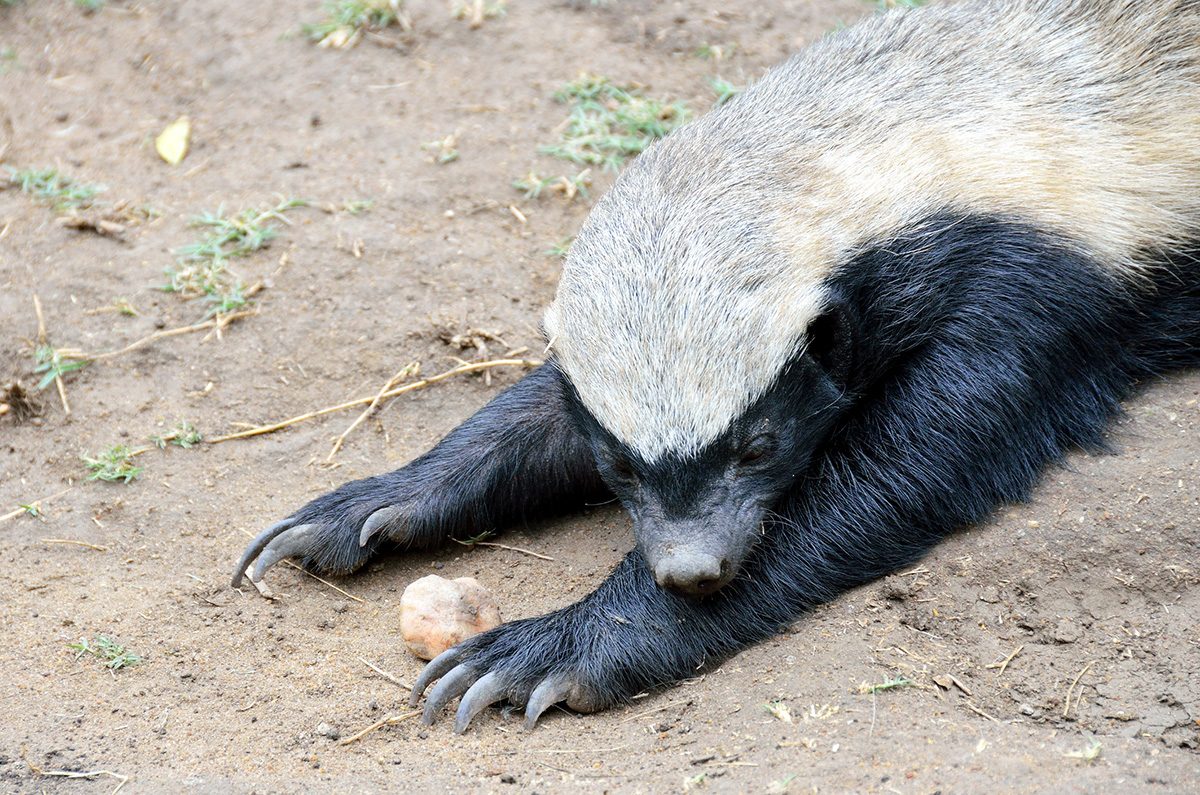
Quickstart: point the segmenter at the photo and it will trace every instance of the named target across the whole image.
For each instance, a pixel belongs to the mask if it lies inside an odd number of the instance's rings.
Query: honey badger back
[[[423,671],[412,698],[440,677],[425,707],[426,723],[460,694],[456,731],[499,699],[524,706],[529,726],[556,700],[589,711],[672,682],[775,631],[807,608],[917,557],[948,533],[1027,493],[1040,471],[1071,447],[1099,445],[1104,427],[1139,378],[1200,361],[1200,152],[1191,143],[1200,122],[1200,2],[1030,1],[941,7],[879,18],[825,40],[764,77],[742,97],[675,133],[632,164],[594,210],[575,242],[546,322],[553,358],[400,471],[344,485],[265,531],[246,551],[237,571],[257,560],[255,578],[280,559],[296,555],[316,570],[342,572],[358,568],[386,541],[417,548],[560,512],[615,493],[632,515],[637,547],[594,594],[556,613],[501,626],[445,653]]]

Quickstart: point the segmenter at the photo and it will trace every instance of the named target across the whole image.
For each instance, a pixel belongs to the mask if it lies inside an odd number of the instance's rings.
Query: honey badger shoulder
[[[822,41],[771,72],[733,102],[670,135],[631,164],[594,209],[574,243],[545,323],[552,359],[402,470],[342,486],[268,529],[247,549],[238,571],[257,559],[255,576],[290,555],[319,570],[353,570],[386,542],[420,547],[543,516],[615,494],[632,516],[636,548],[593,595],[550,615],[508,624],[463,643],[428,665],[414,688],[414,701],[433,680],[425,720],[462,695],[455,727],[461,732],[480,709],[502,699],[524,707],[529,724],[557,700],[590,711],[676,680],[777,630],[807,608],[917,557],[943,536],[1028,493],[1039,473],[1073,446],[1092,446],[1139,379],[1200,360],[1200,151],[1191,144],[1200,120],[1200,3],[1014,0],[942,6],[880,17]]]

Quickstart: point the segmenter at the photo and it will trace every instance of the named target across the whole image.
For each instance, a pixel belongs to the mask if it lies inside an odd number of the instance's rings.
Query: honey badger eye
[[[622,481],[629,482],[635,482],[637,477],[629,461],[622,457],[607,457],[606,462],[611,474],[616,478]]]
[[[766,435],[760,435],[754,439],[741,450],[740,457],[740,464],[751,464],[759,461],[771,451],[773,439]]]

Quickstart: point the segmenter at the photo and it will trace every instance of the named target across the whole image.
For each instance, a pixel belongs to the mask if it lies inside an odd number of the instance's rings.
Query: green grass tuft
[[[736,43],[721,45],[716,45],[708,43],[704,43],[695,49],[695,56],[702,59],[719,62],[727,60],[739,49],[739,45]]]
[[[524,193],[526,199],[536,200],[548,189],[553,192],[560,193],[567,202],[577,197],[584,199],[590,198],[589,188],[591,184],[591,169],[585,169],[573,176],[561,175],[542,177],[537,172],[530,172],[526,177],[512,182],[514,188]]]
[[[724,104],[733,98],[744,92],[745,87],[736,86],[728,81],[718,77],[708,77],[710,87],[716,96],[712,107],[717,107]]]
[[[281,235],[280,225],[288,223],[284,215],[288,211],[309,204],[306,200],[292,198],[266,209],[247,209],[232,215],[226,215],[223,208],[190,218],[188,226],[203,230],[200,238],[194,243],[175,250],[176,263],[165,270],[170,282],[158,288],[165,291],[178,293],[187,299],[202,298],[212,305],[205,318],[234,311],[247,305],[243,284],[229,269],[230,260],[249,256],[269,245],[270,241]]]
[[[81,459],[92,473],[88,479],[93,480],[97,479],[112,482],[119,480],[128,483],[144,472],[144,468],[134,466],[132,458],[139,452],[131,449],[125,445],[114,445],[105,449],[97,456],[93,457],[87,454],[82,455]]]
[[[567,237],[560,240],[547,249],[545,253],[546,256],[552,256],[561,258],[565,258],[569,252],[570,247],[573,241],[573,237]]]
[[[83,184],[53,168],[23,170],[7,169],[12,183],[22,191],[40,200],[49,202],[55,211],[64,213],[86,209],[94,205],[96,195],[104,190],[103,186]]]
[[[0,46],[0,75],[12,71],[17,71],[23,69],[23,65],[19,61],[16,49],[11,46]],[[3,5],[4,0],[0,0],[0,5]]]
[[[559,144],[539,148],[540,152],[583,164],[599,165],[616,171],[628,159],[640,153],[653,141],[668,134],[691,117],[686,102],[670,102],[646,97],[635,87],[617,85],[606,77],[585,74],[553,94],[555,99],[571,106],[567,127],[561,135]]]
[[[431,152],[431,157],[432,161],[443,165],[457,160],[459,156],[456,146],[458,135],[457,132],[442,139],[423,143],[420,145],[422,150]]]
[[[76,650],[76,660],[88,653],[100,660],[105,667],[114,672],[140,663],[144,660],[108,636],[98,635],[91,642],[83,638],[78,644],[67,644],[69,648]]]
[[[322,47],[347,48],[354,46],[366,32],[381,30],[392,25],[399,25],[407,30],[409,24],[402,13],[403,0],[340,0],[339,2],[327,3],[321,7],[325,18],[319,23],[301,25],[302,32]]]
[[[35,361],[34,374],[43,373],[42,377],[38,384],[38,389],[44,389],[64,374],[84,367],[90,363],[87,359],[72,361],[66,361],[61,351],[47,343],[39,346],[34,350],[33,355]]]
[[[927,3],[929,0],[874,0],[874,4],[879,12],[883,13],[897,9],[910,9],[919,7]]]
[[[342,203],[342,210],[351,215],[357,216],[371,209],[375,204],[374,200],[366,199],[368,200],[348,200]]]
[[[187,449],[202,441],[202,437],[193,424],[187,421],[181,421],[176,423],[171,431],[161,435],[152,435],[148,438],[158,449],[165,449],[169,443]]]
[[[895,688],[917,686],[916,682],[901,675],[890,680],[886,680],[880,683],[872,684],[864,682],[859,685],[857,689],[858,693],[863,695],[876,693]]]

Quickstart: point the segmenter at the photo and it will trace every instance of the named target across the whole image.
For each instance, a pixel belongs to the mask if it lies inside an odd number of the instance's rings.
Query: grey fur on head
[[[922,9],[920,24],[908,13],[889,13],[819,42],[754,84],[746,93],[660,142],[634,162],[600,201],[576,238],[544,326],[563,370],[600,423],[646,461],[694,453],[721,434],[769,385],[803,345],[806,327],[821,311],[826,279],[861,247],[884,240],[939,212],[984,215],[1025,223],[1061,236],[1063,243],[1137,279],[1143,253],[1194,232],[1200,217],[1200,103],[1196,16],[1174,12],[1175,3],[1095,3],[1084,0],[1019,0]],[[961,30],[972,30],[974,40],[966,47]]]

